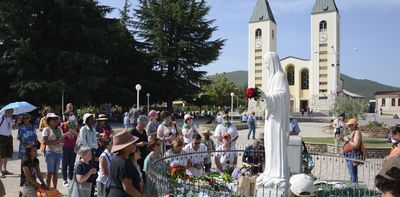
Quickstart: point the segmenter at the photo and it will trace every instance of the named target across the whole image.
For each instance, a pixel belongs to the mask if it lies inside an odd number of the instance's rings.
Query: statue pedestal
[[[288,188],[284,187],[275,186],[265,187],[261,185],[262,186],[257,186],[256,191],[256,197],[286,197],[288,194]]]

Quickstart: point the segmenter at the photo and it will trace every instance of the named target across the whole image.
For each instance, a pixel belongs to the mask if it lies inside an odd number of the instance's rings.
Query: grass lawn
[[[370,148],[389,148],[392,146],[391,143],[388,143],[387,140],[379,138],[364,138],[364,143],[365,147]],[[307,137],[302,139],[307,143],[313,143],[330,144],[334,144],[334,138],[311,138]]]

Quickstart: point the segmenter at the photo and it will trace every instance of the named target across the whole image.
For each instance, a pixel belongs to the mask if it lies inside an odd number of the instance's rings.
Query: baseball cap
[[[149,117],[152,117],[157,115],[158,113],[159,115],[159,111],[153,110],[151,110],[148,114]]]
[[[290,190],[290,191],[297,196],[314,196],[315,189],[313,181],[313,179],[309,176],[305,174],[295,174],[297,175],[293,175],[290,179],[290,185],[291,183]],[[302,194],[304,193],[309,193],[306,195]]]

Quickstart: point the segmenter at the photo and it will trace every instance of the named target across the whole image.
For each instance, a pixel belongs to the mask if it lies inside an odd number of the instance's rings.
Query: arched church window
[[[398,100],[398,106],[400,106],[400,97]]]
[[[309,71],[306,69],[302,71],[301,74],[301,89],[304,90],[308,90],[309,88]]]
[[[294,66],[290,65],[287,69],[286,73],[287,73],[288,84],[290,85],[294,85],[294,80],[295,76],[294,75]]]
[[[327,30],[327,22],[325,21],[321,21],[320,24],[319,29],[320,27],[320,32],[326,32]]]
[[[385,98],[382,98],[382,105],[380,106],[385,106],[386,105],[386,101]]]
[[[391,105],[394,106],[396,105],[396,99],[394,98],[392,98]]]
[[[257,29],[256,32],[256,36],[255,34],[256,38],[261,38],[262,34],[262,33],[261,29]]]

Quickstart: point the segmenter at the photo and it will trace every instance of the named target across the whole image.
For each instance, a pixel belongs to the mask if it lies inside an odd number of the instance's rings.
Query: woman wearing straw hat
[[[192,138],[194,133],[199,133],[199,131],[197,127],[193,122],[193,118],[195,118],[189,114],[185,114],[184,117],[184,122],[182,130],[183,135],[184,139],[184,143],[186,144],[190,144],[192,142]]]
[[[107,123],[108,119],[106,115],[104,114],[99,114],[98,118],[95,120],[99,121],[97,122],[96,131],[98,133],[102,133],[106,136],[109,137],[114,133],[113,130],[109,124]]]
[[[132,196],[137,197],[145,196],[143,192],[140,187],[140,177],[139,173],[128,156],[136,151],[136,146],[135,142],[139,139],[125,131],[113,136],[113,145],[111,151],[115,156],[113,160],[111,161],[109,179],[111,188],[107,196],[112,197],[116,196],[121,197],[128,197]]]

